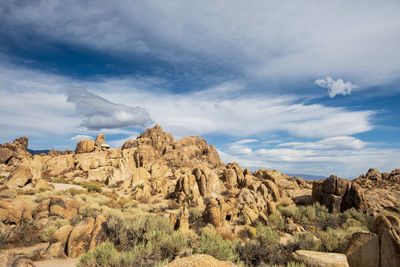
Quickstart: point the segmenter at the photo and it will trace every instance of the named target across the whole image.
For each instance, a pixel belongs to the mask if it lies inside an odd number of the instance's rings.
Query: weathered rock
[[[230,185],[236,187],[238,183],[238,179],[236,173],[234,169],[225,169],[224,172],[224,177],[226,182]]]
[[[77,216],[79,209],[79,203],[74,199],[70,197],[64,196],[52,196],[52,197],[42,200],[36,208],[33,213],[33,217],[38,220],[51,217],[62,218],[67,219],[71,219]]]
[[[312,189],[312,200],[326,206],[332,212],[337,212],[344,211],[348,209],[353,208],[363,211],[367,210],[368,204],[364,195],[363,189],[355,182],[351,182],[342,178],[338,178],[336,175],[332,175],[324,181],[314,181]]]
[[[29,139],[26,137],[22,137],[15,139],[13,142],[16,146],[24,150],[27,150],[28,146]]]
[[[174,230],[188,231],[189,229],[189,211],[185,206],[183,210],[176,213],[170,215],[171,227]]]
[[[374,233],[378,234],[379,238],[380,250],[379,249],[380,257],[380,267],[387,267],[400,266],[400,221],[397,217],[391,216],[385,216],[381,215],[375,219],[373,227]]]
[[[209,255],[197,254],[190,256],[176,259],[165,266],[166,267],[238,267],[238,266],[230,262],[217,260],[213,257]]]
[[[306,264],[306,266],[311,267],[349,267],[347,260],[346,255],[337,253],[328,253],[313,251],[301,250],[297,250],[291,254],[292,260]]]
[[[51,257],[65,257],[66,246],[68,241],[69,236],[73,229],[73,226],[69,225],[65,225],[59,229],[51,236],[48,248],[46,250],[47,255]]]
[[[67,257],[77,257],[84,253],[88,251],[90,247],[91,238],[91,234],[94,227],[95,220],[92,217],[86,218],[77,225],[74,228],[70,234],[68,241],[67,248]]]
[[[6,164],[11,157],[13,156],[13,151],[9,150],[11,149],[4,148],[0,148],[0,164]]]
[[[79,154],[84,153],[89,153],[94,151],[95,149],[95,141],[90,139],[86,139],[78,142],[75,151],[75,153]]]
[[[365,176],[368,179],[378,181],[378,182],[382,180],[382,176],[378,169],[374,168],[370,168],[372,169],[369,169]]]
[[[106,240],[107,222],[104,216],[100,215],[96,217],[95,223],[91,234],[91,238],[90,242],[89,249],[92,249],[98,245]]]
[[[30,206],[26,203],[24,201],[18,200],[13,200],[3,199],[1,200],[0,201],[0,221],[6,224],[14,224],[19,225],[23,222],[28,221],[32,219],[32,210]]]
[[[360,232],[353,234],[351,239],[348,243],[345,254],[349,263],[350,267],[356,267],[360,266],[367,267],[374,267],[379,266],[380,262],[379,243],[379,238],[376,234],[367,232]]]
[[[104,143],[105,145],[105,136],[104,134],[100,134],[96,137],[95,141],[95,145],[99,147],[101,147]]]
[[[6,184],[9,188],[19,188],[23,187],[32,181],[32,174],[30,166],[26,163],[25,163],[17,166],[17,167],[10,175]]]

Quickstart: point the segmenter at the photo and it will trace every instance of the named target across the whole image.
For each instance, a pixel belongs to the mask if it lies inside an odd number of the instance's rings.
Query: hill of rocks
[[[28,151],[28,138],[22,137],[0,146],[0,214],[1,228],[0,245],[6,256],[0,257],[4,264],[34,264],[27,255],[10,254],[7,249],[18,246],[45,243],[38,258],[87,257],[111,242],[121,254],[129,249],[115,238],[118,228],[113,228],[117,221],[142,217],[149,223],[149,218],[163,218],[168,221],[168,228],[163,230],[170,234],[184,233],[185,245],[166,256],[165,247],[158,248],[161,252],[156,260],[151,252],[143,266],[151,266],[158,260],[173,261],[170,266],[178,266],[179,259],[196,253],[209,254],[221,260],[229,260],[251,266],[267,263],[285,264],[291,261],[301,262],[312,266],[400,266],[400,221],[397,216],[400,211],[400,170],[381,174],[377,169],[371,169],[365,174],[354,180],[348,180],[332,175],[324,180],[310,181],[286,175],[274,170],[261,169],[253,172],[234,162],[225,164],[221,160],[216,149],[202,138],[190,136],[177,140],[158,125],[146,130],[135,139],[128,140],[119,148],[111,148],[107,145],[105,136],[101,134],[94,140],[87,139],[78,142],[75,151],[52,151],[32,156]],[[237,242],[232,248],[236,256],[228,259],[212,251],[199,250],[201,242],[215,242]],[[340,229],[346,236],[336,238],[346,246],[326,244],[325,240],[332,229]],[[263,252],[269,259],[254,253],[265,247],[266,237],[276,236],[276,246]],[[131,249],[141,245],[158,244],[143,237]],[[329,265],[331,259],[344,265]],[[310,246],[303,240],[310,236]],[[207,240],[206,236],[215,236],[213,240]],[[144,230],[149,225],[141,223]]]

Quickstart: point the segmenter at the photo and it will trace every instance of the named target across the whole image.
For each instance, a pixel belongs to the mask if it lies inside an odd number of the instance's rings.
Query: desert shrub
[[[100,193],[102,190],[101,186],[97,185],[99,184],[93,183],[89,183],[91,184],[88,184],[84,187],[86,188],[88,192],[95,192]]]
[[[286,206],[288,207],[282,206],[278,206],[277,208],[281,214],[281,215],[285,217],[289,217],[293,219],[293,220],[297,220],[298,216],[298,209],[294,206]]]
[[[306,233],[295,234],[289,241],[287,247],[289,251],[293,251],[301,249],[302,250],[312,250],[317,251],[320,249],[321,245],[321,241],[318,240],[314,238],[313,234],[309,232],[304,232]]]
[[[283,259],[280,254],[281,249],[279,243],[279,233],[259,223],[256,227],[256,235],[253,240],[247,239],[244,245],[238,243],[236,248],[239,255],[241,261],[247,265],[254,266],[262,265],[269,263],[273,264],[277,263],[281,263]]]
[[[0,233],[0,249],[11,247],[23,246],[27,246],[32,245],[41,241],[38,234],[40,230],[38,221],[35,220],[27,222],[23,222],[20,226],[10,227],[6,229]]]
[[[328,252],[344,253],[345,249],[347,246],[348,242],[354,233],[367,230],[366,226],[349,226],[351,227],[342,228],[342,227],[337,229],[329,228],[325,231],[320,232],[319,235],[321,242],[321,250]]]
[[[220,260],[236,262],[239,258],[235,250],[235,245],[231,241],[222,239],[222,237],[218,235],[201,234],[198,241],[198,244],[194,247],[193,252],[196,254],[205,254],[210,255]]]
[[[313,206],[300,206],[298,209],[299,216],[301,221],[303,222],[310,221],[315,221],[316,217],[316,208]]]
[[[281,230],[283,230],[285,227],[285,223],[282,217],[280,212],[278,211],[276,211],[268,216],[268,218],[269,226],[274,229]]]
[[[202,217],[202,213],[204,213],[200,209],[195,207],[191,207],[190,209],[189,207],[189,223],[193,223]]]
[[[70,223],[69,222],[68,220],[59,218],[53,222],[52,222],[41,230],[40,231],[38,235],[39,235],[40,240],[44,242],[48,242],[53,234],[59,229],[63,226],[64,226]]]
[[[109,242],[106,242],[101,244],[92,250],[89,251],[80,258],[77,266],[80,267],[120,267],[120,258],[118,253],[113,244]]]

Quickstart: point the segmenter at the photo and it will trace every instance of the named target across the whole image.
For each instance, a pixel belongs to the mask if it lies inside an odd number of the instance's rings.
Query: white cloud
[[[59,42],[91,48],[127,57],[133,54],[150,56],[173,63],[185,63],[192,66],[204,59],[206,63],[218,63],[250,76],[275,78],[280,76],[301,77],[309,77],[333,75],[342,75],[350,78],[361,86],[391,81],[399,77],[400,69],[400,32],[399,1],[365,1],[361,0],[349,1],[325,1],[307,0],[299,2],[290,1],[286,2],[278,1],[232,2],[228,0],[216,1],[166,1],[86,1],[72,0],[67,4],[60,0],[48,1],[25,1],[25,3],[4,0],[0,5],[0,16],[5,29],[9,29],[9,34],[14,38],[18,38],[17,32],[24,28],[45,38]],[[26,40],[21,40],[21,45],[26,45]]]
[[[145,127],[150,125],[153,123],[147,110],[140,107],[132,107],[113,103],[103,98],[89,92],[82,88],[72,87],[67,92],[67,101],[74,103],[76,107],[77,112],[85,117],[85,120],[80,125],[90,130],[95,130],[119,128],[134,126]]]
[[[93,139],[93,137],[86,135],[77,135],[70,138],[72,139],[70,140],[79,141],[87,139]]]
[[[277,169],[282,172],[293,173],[301,173],[317,175],[325,175],[336,174],[348,178],[357,178],[359,174],[364,173],[370,168],[375,167],[382,171],[390,171],[398,167],[397,159],[400,155],[400,149],[392,149],[380,148],[350,136],[343,136],[319,140],[312,142],[295,142],[279,144],[271,148],[266,148],[259,144],[255,144],[251,147],[234,142],[218,149],[221,157],[225,162],[235,161],[246,167],[254,169],[263,168],[268,168]],[[346,140],[351,143],[346,145]]]
[[[350,82],[349,81],[345,82],[341,79],[337,79],[336,81],[330,77],[328,77],[324,79],[316,79],[315,84],[328,89],[328,95],[332,98],[340,94],[346,96],[344,95],[349,95],[353,89],[358,88],[358,86],[354,85]]]

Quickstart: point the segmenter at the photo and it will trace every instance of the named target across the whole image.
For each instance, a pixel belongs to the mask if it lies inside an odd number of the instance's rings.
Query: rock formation
[[[313,202],[318,202],[325,206],[332,212],[337,213],[352,208],[359,210],[364,211],[368,208],[368,204],[362,188],[358,184],[342,178],[338,178],[336,175],[332,175],[325,180],[321,181],[314,181],[312,189],[312,198]]]

